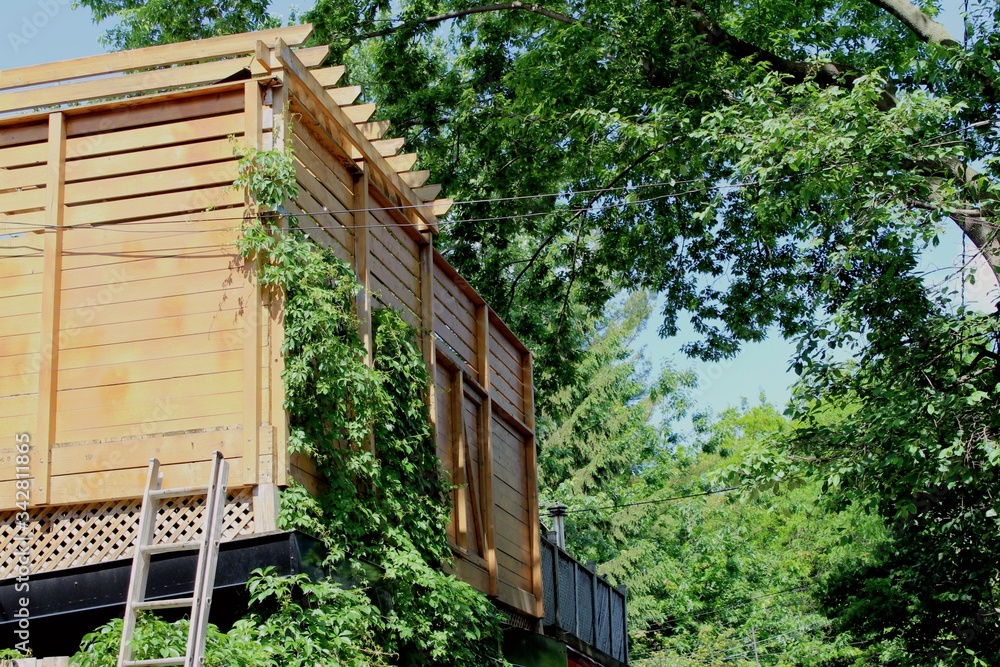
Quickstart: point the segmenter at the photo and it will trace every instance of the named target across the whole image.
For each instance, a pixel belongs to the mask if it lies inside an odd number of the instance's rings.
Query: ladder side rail
[[[118,658],[118,667],[124,667],[132,658],[131,642],[136,624],[136,614],[135,605],[144,601],[149,569],[149,555],[142,547],[152,543],[159,503],[150,498],[152,491],[158,490],[160,485],[159,462],[156,458],[151,458],[149,464],[148,476],[141,507],[139,525],[135,541],[132,567],[124,617],[121,643]]]
[[[188,667],[201,667],[204,661],[207,628],[218,555],[218,545],[221,538],[221,528],[227,491],[229,464],[223,458],[220,452],[216,451],[213,455],[212,475],[206,500],[201,549],[199,556],[193,594],[193,601],[186,654]]]

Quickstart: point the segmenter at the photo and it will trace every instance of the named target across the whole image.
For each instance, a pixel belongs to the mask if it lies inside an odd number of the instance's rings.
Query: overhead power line
[[[688,494],[658,499],[651,499],[629,503],[599,507],[588,507],[564,510],[563,514],[603,511],[612,510],[619,510],[636,506],[665,503],[680,500],[698,497],[720,494],[740,489],[735,486],[701,492]],[[544,507],[547,511],[552,506]]]

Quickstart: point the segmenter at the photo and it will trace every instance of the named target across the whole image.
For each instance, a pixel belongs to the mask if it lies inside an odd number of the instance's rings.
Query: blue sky
[[[694,333],[690,327],[685,327],[677,339],[663,340],[655,335],[659,323],[655,316],[637,342],[657,365],[667,360],[679,367],[691,367],[702,380],[697,397],[700,406],[718,412],[741,401],[745,397],[754,403],[762,392],[773,403],[781,405],[787,400],[794,375],[786,370],[793,346],[775,336],[761,343],[749,345],[734,359],[712,364],[687,359],[679,351],[682,344],[693,339]],[[71,0],[5,0],[5,14],[8,18],[0,43],[0,68],[5,69],[97,54],[104,50],[97,40],[104,29],[91,23],[89,11],[70,9]],[[952,224],[945,228],[939,247],[928,253],[924,263],[924,270],[945,269],[931,275],[943,281],[949,273],[948,268],[958,265],[962,250],[961,234]],[[959,0],[948,0],[943,20],[954,34],[961,34],[961,22],[958,12]],[[970,301],[982,305],[990,302],[987,292],[994,286],[986,279],[966,291]],[[307,8],[311,3],[280,0],[272,4],[272,13],[287,17],[290,7]],[[979,275],[986,276],[980,267]]]

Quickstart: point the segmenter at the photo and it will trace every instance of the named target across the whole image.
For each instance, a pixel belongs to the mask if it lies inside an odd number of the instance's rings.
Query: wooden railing
[[[110,531],[131,531],[115,518],[141,494],[146,461],[154,452],[163,462],[164,485],[177,487],[202,476],[213,448],[233,462],[231,485],[242,488],[234,532],[274,529],[274,488],[298,480],[313,490],[322,485],[310,460],[288,453],[281,353],[283,307],[280,295],[263,291],[233,245],[248,203],[231,185],[236,173],[232,140],[259,149],[292,146],[299,192],[284,205],[313,239],[353,266],[364,287],[358,302],[362,338],[371,348],[370,309],[392,307],[419,331],[433,384],[428,398],[442,464],[457,484],[450,534],[458,575],[523,615],[541,618],[542,602],[531,356],[496,314],[434,248],[437,216],[448,204],[414,167],[416,155],[399,155],[402,140],[381,138],[389,125],[369,120],[375,106],[355,103],[356,88],[335,86],[343,68],[312,69],[326,56],[325,48],[292,50],[284,40],[303,42],[309,29],[296,27],[254,35],[225,37],[0,73],[0,116],[51,103],[58,108],[0,119],[0,372],[0,424],[6,434],[31,433],[32,504],[54,517],[100,515]],[[52,534],[53,566],[127,556],[126,539],[106,553],[75,554],[63,548],[78,522]],[[12,510],[18,473],[11,440],[0,443],[0,510]],[[234,80],[248,60],[242,57],[207,63],[192,61],[251,53],[249,80]],[[2,523],[0,552],[12,543]],[[139,70],[172,63],[193,63],[163,69]],[[94,99],[127,94],[129,99]]]

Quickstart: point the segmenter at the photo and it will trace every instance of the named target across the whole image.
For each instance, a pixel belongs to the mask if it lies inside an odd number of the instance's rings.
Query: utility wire
[[[567,514],[613,510],[619,510],[631,507],[644,505],[657,504],[692,498],[719,494],[729,492],[741,488],[735,486],[701,492],[659,499],[652,499],[630,503],[600,507],[587,508],[567,509],[562,513]],[[551,509],[552,505],[542,509]]]

